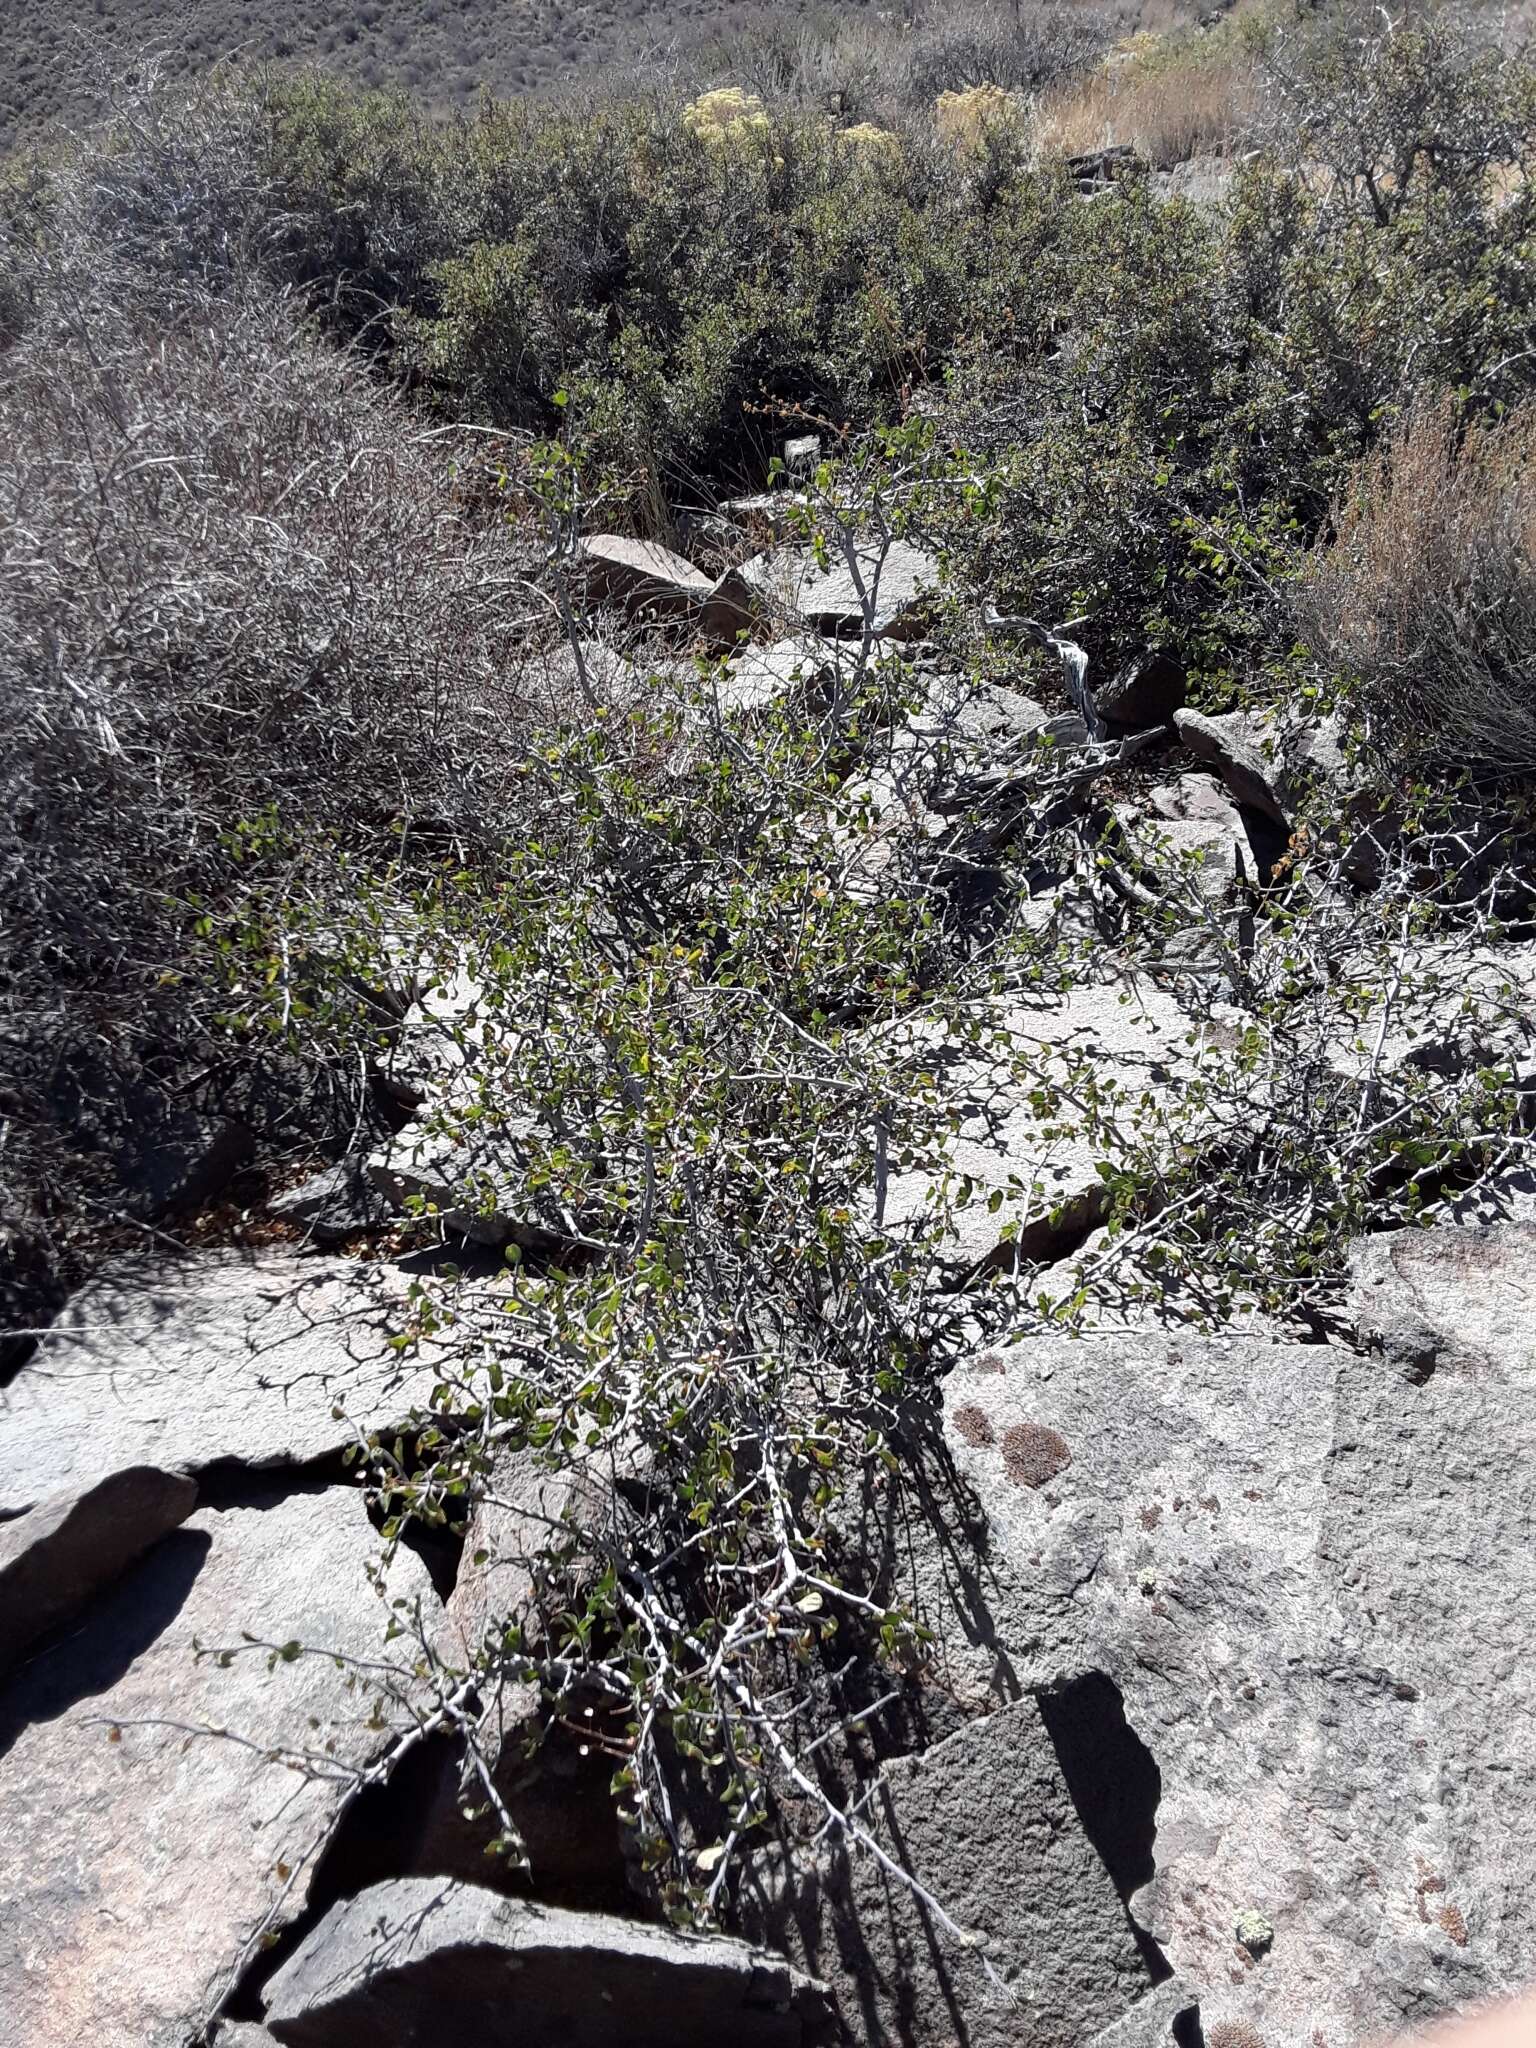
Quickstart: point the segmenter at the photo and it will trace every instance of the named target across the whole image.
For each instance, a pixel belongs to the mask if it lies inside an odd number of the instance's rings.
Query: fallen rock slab
[[[1526,1650],[1536,1598],[1536,1408],[1525,1385],[1439,1371],[1415,1386],[1380,1361],[1331,1348],[1150,1333],[1075,1341],[1052,1337],[980,1354],[945,1383],[945,1436],[1013,1573],[995,1641],[1021,1683],[1054,1687],[1079,1672],[1112,1684],[1159,1773],[1154,1876],[1129,1903],[1176,1971],[1201,1987],[1205,2038],[1260,2039],[1270,2048],[1362,2048],[1536,1977],[1536,1926],[1528,1910],[1536,1869],[1536,1679]]]
[[[75,1294],[0,1398],[0,1440],[7,1452],[0,1475],[0,1514],[17,1514],[65,1491],[81,1492],[136,1465],[194,1472],[231,1460],[258,1467],[301,1464],[331,1455],[371,1429],[403,1420],[429,1396],[435,1377],[426,1358],[390,1343],[404,1318],[406,1279],[393,1268],[230,1252],[206,1254],[167,1264],[142,1259],[118,1262]]]
[[[620,602],[631,617],[655,620],[686,620],[709,638],[728,640],[750,623],[754,600],[750,584],[735,570],[715,579],[661,544],[625,536],[604,534],[585,537],[578,548],[587,596],[599,602]]]
[[[863,1817],[888,1851],[899,1856],[972,1941],[967,1949],[942,1932],[931,1911],[871,1858],[828,1855],[807,1867],[760,1857],[745,1881],[743,1911],[749,1926],[828,1984],[842,2042],[916,2048],[951,2039],[971,2048],[1050,2048],[1087,2039],[1125,2013],[1149,1986],[1148,1971],[1110,1872],[1086,1828],[1041,1706],[1027,1698],[957,1732],[924,1753],[889,1763]],[[984,1953],[1002,1986],[992,1982],[978,1959]]]
[[[770,609],[798,617],[818,631],[833,637],[864,634],[866,624],[875,638],[907,639],[920,634],[940,583],[938,558],[913,544],[897,540],[882,549],[876,542],[860,542],[855,549],[855,567],[848,564],[834,551],[825,570],[810,552],[790,547],[755,557],[741,567],[741,577]]]
[[[471,1885],[420,1877],[378,1885],[333,1908],[274,1977],[266,1992],[266,2024],[284,2048],[415,2048],[430,2040],[474,2042],[477,2048],[523,2048],[535,2043],[575,2048],[686,2048],[800,2048],[825,2007],[822,1990],[777,1957],[736,1940],[709,1938],[507,1898]]]
[[[7,1821],[0,1847],[0,1883],[8,1904],[0,1939],[6,2042],[29,2048],[180,2048],[212,2014],[265,1931],[281,1929],[303,1910],[318,1848],[339,1811],[348,1769],[380,1756],[407,1717],[323,1655],[270,1665],[266,1653],[240,1654],[226,1670],[194,1656],[194,1643],[239,1648],[243,1631],[278,1645],[294,1639],[356,1658],[381,1658],[388,1610],[364,1574],[380,1548],[358,1494],[342,1487],[293,1494],[266,1507],[201,1512],[166,1538],[84,1616],[67,1638],[35,1660],[0,1694],[0,1790]],[[388,1589],[432,1615],[435,1599],[422,1566],[401,1552]],[[327,1760],[323,1774],[306,1778],[268,1759],[267,1750],[289,1745]]]
[[[12,1521],[0,1522],[0,1675],[10,1668],[33,1642],[71,1616],[153,1544],[187,1519],[197,1504],[197,1484],[187,1475],[150,1466],[137,1466],[111,1474],[83,1490],[59,1495]]]
[[[1241,711],[1214,716],[1183,708],[1174,714],[1174,725],[1185,746],[1199,758],[1214,765],[1237,802],[1254,808],[1288,831],[1295,811],[1296,791],[1283,759],[1278,756],[1272,733],[1256,719]]]

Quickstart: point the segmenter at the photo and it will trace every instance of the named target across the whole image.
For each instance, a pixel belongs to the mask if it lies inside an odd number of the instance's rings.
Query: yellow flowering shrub
[[[874,123],[866,121],[839,130],[838,142],[854,149],[871,161],[884,161],[894,166],[900,164],[902,157],[901,142],[893,132]]]
[[[707,146],[733,147],[749,140],[767,139],[770,131],[770,122],[762,101],[758,96],[739,87],[723,87],[702,94],[685,108],[682,119],[684,128]]]
[[[935,104],[934,116],[937,132],[944,141],[965,154],[977,154],[991,134],[1022,133],[1024,123],[1023,110],[1017,98],[1002,87],[983,84],[941,93]]]

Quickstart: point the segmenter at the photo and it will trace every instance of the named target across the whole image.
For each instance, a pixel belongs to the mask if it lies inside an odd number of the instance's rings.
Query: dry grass
[[[1497,780],[1536,774],[1536,403],[1529,402],[1495,425],[1462,427],[1455,407],[1447,401],[1413,415],[1386,448],[1363,466],[1353,492],[1338,509],[1335,540],[1317,556],[1297,598],[1303,628],[1318,651],[1355,680],[1360,705],[1379,737],[1409,755]]]
[[[1039,111],[1040,147],[1049,154],[1072,156],[1126,144],[1155,166],[1168,168],[1197,156],[1226,155],[1234,148],[1256,103],[1253,62],[1231,37],[1215,42],[1179,40],[1165,52],[1153,38],[1123,50],[1090,76],[1048,97]]]

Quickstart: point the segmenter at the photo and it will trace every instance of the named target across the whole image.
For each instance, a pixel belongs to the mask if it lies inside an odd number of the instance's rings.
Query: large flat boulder
[[[777,1957],[734,1940],[703,1937],[504,1897],[473,1885],[418,1877],[381,1884],[335,1907],[277,1973],[266,1993],[266,2026],[285,2048],[416,2048],[429,2041],[473,2042],[477,2048],[616,2048],[800,2048],[824,2008],[821,1990]]]
[[[155,1542],[187,1519],[197,1504],[197,1485],[188,1475],[143,1465],[112,1473],[80,1490],[58,1495],[15,1519],[0,1523],[0,1675],[6,1671],[35,1640],[68,1619]]]
[[[185,2048],[264,1937],[303,1912],[317,1852],[340,1809],[350,1768],[378,1758],[409,1717],[322,1655],[287,1662],[249,1651],[226,1667],[194,1655],[194,1644],[238,1647],[245,1633],[279,1645],[293,1640],[364,1660],[382,1658],[388,1610],[364,1574],[380,1547],[357,1494],[339,1486],[295,1493],[265,1506],[200,1512],[146,1556],[54,1647],[36,1659],[0,1695],[0,1794],[7,1822],[0,1840],[0,1887],[8,1903],[0,1938],[6,2048]],[[430,1626],[436,1601],[421,1565],[402,1552],[389,1581],[390,1593],[421,1602]],[[268,1758],[267,1750],[290,1746],[321,1761],[309,1778]]]
[[[1536,1596],[1536,1410],[1524,1385],[1438,1372],[1417,1386],[1380,1360],[1326,1348],[1148,1332],[1078,1341],[1050,1338],[980,1355],[945,1383],[946,1438],[1013,1573],[996,1641],[1021,1682],[1057,1686],[1065,1674],[1090,1673],[1113,1685],[1160,1775],[1153,1878],[1132,1897],[1132,1910],[1177,1971],[1201,1986],[1204,2027],[1244,2025],[1269,2048],[1359,2048],[1536,1976],[1536,1926],[1528,1910],[1536,1869],[1536,1680],[1527,1649]]]
[[[1082,986],[1033,1006],[1016,1005],[999,1018],[997,1049],[986,1054],[958,1053],[935,1037],[931,1056],[955,1105],[957,1126],[947,1166],[895,1171],[875,1198],[876,1226],[895,1232],[918,1226],[932,1214],[946,1178],[955,1199],[969,1181],[972,1198],[955,1212],[950,1262],[962,1271],[1058,1256],[1080,1243],[1109,1211],[1111,1175],[1122,1169],[1153,1178],[1191,1147],[1215,1139],[1213,1114],[1201,1110],[1193,1090],[1202,1070],[1226,1057],[1211,1027],[1197,1025],[1170,996],[1152,986]]]
[[[332,1454],[374,1428],[406,1419],[428,1396],[435,1378],[425,1357],[390,1343],[406,1316],[405,1277],[393,1268],[232,1252],[203,1254],[170,1264],[130,1259],[113,1266],[75,1294],[0,1399],[0,1441],[6,1452],[0,1477],[0,1514],[18,1514],[63,1491],[80,1491],[135,1465],[196,1472],[230,1460],[260,1467],[299,1464]]]
[[[749,1872],[741,1908],[748,1925],[829,1985],[842,2042],[911,2048],[952,2040],[967,2048],[1055,2048],[1083,2041],[1124,2014],[1149,1986],[1147,1968],[1112,1875],[1089,1832],[1046,1716],[1035,1699],[1023,1699],[961,1729],[929,1750],[888,1763],[861,1816],[889,1853],[900,1858],[967,1937],[962,1945],[941,1928],[931,1908],[868,1856],[760,1857]]]

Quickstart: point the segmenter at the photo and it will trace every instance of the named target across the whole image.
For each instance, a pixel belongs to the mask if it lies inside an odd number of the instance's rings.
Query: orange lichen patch
[[[1447,1904],[1436,1913],[1435,1919],[1457,1947],[1465,1947],[1469,1940],[1469,1933],[1462,1911],[1453,1904]]]

